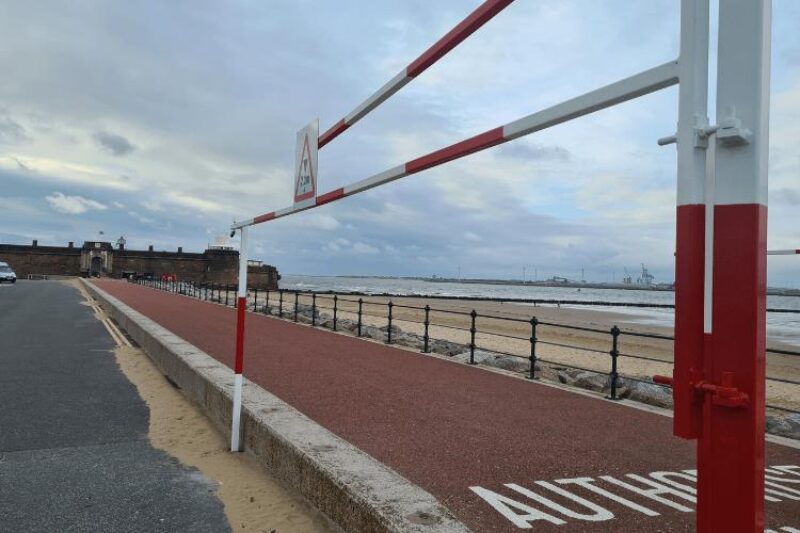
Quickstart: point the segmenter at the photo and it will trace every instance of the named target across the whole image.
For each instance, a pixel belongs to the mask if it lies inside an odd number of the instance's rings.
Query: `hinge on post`
[[[735,108],[730,108],[725,116],[718,125],[711,125],[699,123],[693,128],[693,146],[696,148],[708,148],[708,139],[712,134],[723,144],[730,147],[740,146],[749,144],[752,136],[752,131],[742,127],[741,120],[736,117]],[[677,134],[670,136],[659,138],[657,142],[659,146],[664,146],[677,143]]]

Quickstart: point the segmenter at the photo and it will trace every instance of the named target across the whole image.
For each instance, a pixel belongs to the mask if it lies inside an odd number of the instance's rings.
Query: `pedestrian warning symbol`
[[[315,197],[316,193],[317,160],[318,144],[318,119],[301,129],[297,134],[295,176],[294,193],[294,202],[297,203]]]

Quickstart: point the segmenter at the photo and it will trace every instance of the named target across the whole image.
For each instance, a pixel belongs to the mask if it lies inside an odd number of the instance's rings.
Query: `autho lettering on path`
[[[610,476],[565,478],[552,481],[536,481],[525,486],[515,483],[504,484],[503,493],[479,486],[473,486],[469,488],[501,515],[520,529],[532,529],[537,521],[560,525],[582,521],[589,522],[601,522],[615,519],[614,513],[606,507],[613,502],[637,513],[652,517],[675,512],[687,513],[695,511],[697,470],[677,471],[657,471],[645,475],[631,474],[614,477]],[[765,501],[772,503],[791,501],[800,501],[800,466],[792,465],[767,467],[765,479]],[[776,530],[765,530],[765,533],[800,533],[800,523],[783,526]]]

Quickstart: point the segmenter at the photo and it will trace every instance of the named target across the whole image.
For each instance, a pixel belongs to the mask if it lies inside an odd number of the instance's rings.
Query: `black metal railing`
[[[608,400],[620,400],[619,385],[625,381],[639,382],[661,387],[650,379],[624,372],[624,360],[636,360],[672,366],[672,361],[651,355],[635,354],[621,348],[627,340],[644,339],[673,343],[674,336],[622,329],[615,325],[607,329],[596,327],[574,325],[542,320],[535,316],[520,318],[478,312],[475,308],[467,311],[395,303],[391,298],[383,302],[380,297],[356,297],[348,293],[253,289],[248,291],[247,308],[254,312],[283,317],[288,309],[293,322],[307,321],[311,325],[340,330],[343,320],[349,320],[354,335],[361,338],[366,332],[374,337],[376,324],[385,323],[385,326],[377,326],[387,344],[394,344],[399,340],[397,323],[412,324],[422,329],[422,336],[418,335],[421,353],[433,352],[432,344],[436,342],[449,342],[455,347],[462,346],[470,364],[476,364],[476,352],[485,352],[528,360],[526,376],[530,379],[537,379],[537,365],[543,362],[555,368],[565,368],[607,375]],[[131,282],[228,306],[235,306],[237,286],[225,284],[139,279]],[[593,368],[542,358],[541,346],[549,346],[577,351],[592,356],[607,357],[607,371],[599,370],[597,360],[592,360],[587,364]],[[560,339],[546,339],[542,333],[547,330],[561,330],[579,332],[593,336],[591,345],[582,345]],[[482,339],[507,339],[529,344],[522,354],[480,344]],[[526,324],[526,336],[480,327],[493,321],[505,324]],[[466,340],[461,342],[448,338],[432,338],[431,328],[461,332]],[[800,351],[768,348],[766,352],[777,357],[800,357]],[[800,387],[800,381],[774,376],[767,376],[767,381]],[[769,404],[768,408],[790,413],[800,412],[787,407]],[[463,317],[465,325],[446,321],[448,317]],[[321,311],[330,311],[329,319],[321,320]],[[398,310],[403,310],[415,316],[397,316]],[[598,342],[607,342],[608,349],[598,348]],[[343,318],[343,314],[352,316],[354,320]],[[302,297],[311,304],[301,303]]]

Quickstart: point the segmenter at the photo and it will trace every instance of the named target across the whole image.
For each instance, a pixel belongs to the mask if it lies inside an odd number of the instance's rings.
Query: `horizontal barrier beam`
[[[795,255],[800,254],[800,249],[785,249],[781,250],[768,250],[767,255]]]
[[[513,2],[513,0],[487,0],[443,37],[347,115],[320,136],[318,142],[318,147],[322,148],[397,92],[408,83],[448,53],[495,16]]]
[[[390,182],[509,141],[665,88],[678,83],[678,65],[676,60],[661,65],[532,114],[510,123],[433,152],[365,179],[283,209],[263,214],[251,219],[234,223],[232,230],[269,221],[303,211],[386,184]]]

